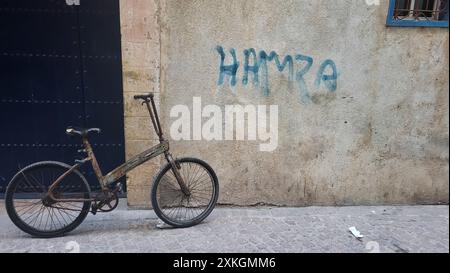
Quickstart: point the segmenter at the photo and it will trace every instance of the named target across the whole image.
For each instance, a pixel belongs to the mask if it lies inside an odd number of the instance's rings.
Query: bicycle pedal
[[[97,204],[95,203],[91,205],[91,213],[94,215],[96,215],[98,208]]]
[[[110,185],[109,184],[108,189],[113,192],[122,194],[124,193],[123,188],[123,187],[122,183],[116,183],[118,184]]]

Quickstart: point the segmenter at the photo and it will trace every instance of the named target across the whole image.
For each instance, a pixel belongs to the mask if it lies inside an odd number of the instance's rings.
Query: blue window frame
[[[449,0],[390,0],[389,5],[389,9],[386,23],[388,26],[409,27],[449,27]]]

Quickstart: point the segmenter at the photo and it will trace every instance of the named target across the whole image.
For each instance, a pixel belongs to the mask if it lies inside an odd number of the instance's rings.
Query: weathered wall
[[[216,104],[221,106],[232,104],[279,105],[279,138],[277,150],[270,152],[260,152],[258,141],[171,141],[171,149],[175,154],[197,156],[209,162],[217,172],[221,186],[220,203],[244,205],[260,203],[288,205],[410,204],[448,202],[449,185],[448,54],[448,29],[414,28],[386,28],[387,1],[381,1],[381,6],[368,6],[365,1],[347,0],[300,0],[160,1],[133,1],[132,15],[127,7],[123,7],[122,23],[128,31],[123,32],[126,112],[127,154],[149,141],[140,138],[147,129],[145,121],[141,122],[138,106],[127,101],[128,92],[148,88],[135,83],[133,79],[136,70],[138,79],[150,71],[149,79],[158,85],[156,48],[161,47],[161,107],[164,128],[168,131],[174,119],[169,116],[172,107],[181,104],[192,107],[193,96],[201,97],[203,105]],[[280,60],[289,55],[294,59],[293,77],[289,78],[288,68],[279,73],[274,62],[268,62],[268,85],[264,84],[264,72],[259,69],[259,84],[253,84],[253,73],[248,73],[248,83],[243,82],[245,61],[244,50],[253,48],[258,53],[262,50],[279,54]],[[141,188],[148,196],[149,173],[129,177],[129,202],[133,205],[149,204],[142,196]],[[235,49],[239,65],[236,75],[236,85],[232,86],[230,75],[225,75],[223,84],[219,85],[220,66],[221,62],[218,46],[223,48],[225,55],[224,64],[229,65],[233,61],[230,50]],[[322,74],[330,75],[333,62],[336,66],[337,82],[320,80]],[[160,30],[161,42],[146,37],[157,37]],[[328,64],[327,68],[320,74],[320,66]],[[130,1],[122,1],[124,6]]]
[[[158,97],[157,103],[159,108],[160,51],[160,33],[158,19],[159,6],[158,1],[146,0],[120,0],[122,45],[123,80],[124,88],[124,110],[126,158],[133,156],[158,143],[157,137],[152,128],[145,108],[133,99],[133,95],[151,91],[156,93]],[[128,202],[130,206],[139,207],[148,207],[150,200],[150,188],[154,172],[159,169],[160,161],[154,159],[130,172],[127,176]]]

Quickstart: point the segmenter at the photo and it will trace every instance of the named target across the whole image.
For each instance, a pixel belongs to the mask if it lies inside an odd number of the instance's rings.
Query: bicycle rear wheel
[[[178,171],[183,179],[190,193],[189,197],[182,191],[175,177],[170,164],[167,164],[157,175],[152,188],[152,202],[153,208],[160,219],[171,226],[183,228],[195,225],[203,221],[213,210],[217,201],[219,193],[219,186],[217,177],[214,171],[208,164],[201,160],[193,158],[182,158],[175,161],[181,167]]]
[[[6,189],[5,204],[8,215],[14,224],[23,231],[33,236],[46,238],[60,236],[75,229],[85,218],[89,212],[91,201],[69,202],[56,202],[46,198],[49,189],[52,183],[59,177],[70,169],[70,166],[59,162],[38,162],[22,169],[13,178]],[[64,178],[53,191],[54,196],[59,199],[88,199],[90,196],[90,188],[84,177],[76,170]]]

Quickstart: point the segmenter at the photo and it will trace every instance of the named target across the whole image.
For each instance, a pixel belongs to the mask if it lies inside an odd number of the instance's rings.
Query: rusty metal
[[[102,212],[108,212],[112,211],[117,207],[119,203],[119,199],[117,191],[110,191],[106,192],[107,196],[105,198],[98,206],[98,210]]]
[[[109,184],[116,181],[127,173],[133,169],[149,160],[166,152],[169,150],[169,144],[167,141],[163,141],[163,142],[133,157],[126,162],[109,173],[103,177],[104,184]]]
[[[105,185],[102,172],[97,160],[96,159],[94,152],[87,138],[87,136],[83,136],[83,144],[85,148],[88,158],[91,162],[92,167],[95,173],[97,178],[99,181],[102,188],[104,190],[106,185]]]
[[[119,200],[118,193],[119,189],[115,189],[113,190],[101,191],[95,199],[97,200],[92,204],[91,208],[91,212],[94,214],[99,211],[102,212],[108,212],[112,211],[118,206]]]
[[[163,141],[163,135],[159,118],[156,108],[154,100],[152,95],[151,99],[151,104],[153,108],[155,118],[157,127],[154,127],[158,129],[157,130],[160,141]]]
[[[67,198],[61,199],[57,198],[54,194],[54,191],[59,184],[60,184],[62,180],[70,174],[80,166],[79,164],[75,164],[67,171],[60,176],[51,184],[47,193],[46,197],[43,198],[44,202],[46,199],[48,203],[64,202],[78,202],[93,201],[93,199],[75,198]]]
[[[158,114],[154,100],[154,95],[151,93],[146,96],[140,97],[140,99],[144,99],[144,103],[145,103],[149,112],[153,126],[153,127],[157,134],[160,142],[165,142],[163,135],[159,118]],[[186,196],[190,196],[190,192],[178,170],[178,167],[168,150],[165,153],[166,160],[170,163],[172,167],[172,171],[182,191]],[[139,95],[137,98],[139,99]]]
[[[448,5],[448,0],[426,0],[426,2],[422,2],[417,0],[407,0],[403,2],[401,7],[400,5],[400,1],[396,1],[394,11],[394,19],[398,20],[409,19],[414,18],[412,19],[418,20],[422,18],[426,20],[439,20],[439,17],[444,14],[447,10],[446,5]],[[420,4],[426,4],[421,7]]]
[[[84,148],[83,152],[87,152],[87,158],[80,160],[54,182],[52,184],[48,192],[46,199],[48,199],[49,203],[64,202],[85,202],[87,201],[100,202],[95,204],[96,208],[95,211],[100,208],[96,205],[110,202],[109,198],[98,197],[86,199],[87,198],[58,198],[53,193],[53,191],[65,177],[85,163],[90,161],[93,169],[104,193],[113,191],[108,187],[122,177],[128,172],[159,155],[164,154],[166,159],[171,165],[174,175],[183,193],[189,197],[190,193],[183,179],[178,170],[179,167],[169,152],[169,145],[168,141],[164,140],[160,122],[153,97],[153,94],[148,94],[135,96],[135,99],[144,99],[143,104],[146,104],[153,126],[153,127],[159,138],[160,143],[131,158],[104,176],[103,176],[102,172],[91,145],[88,140],[87,135],[82,135]]]
[[[178,169],[181,168],[173,159],[172,155],[168,152],[165,154],[167,161],[171,164],[172,168],[172,171],[181,189],[181,190],[186,196],[190,196],[191,194],[187,186],[179,172]]]
[[[144,99],[143,104],[145,104],[148,110],[151,120],[153,127],[155,131],[158,136],[160,141],[164,141],[162,132],[159,119],[153,97],[152,95],[150,98],[150,102],[148,99]],[[150,104],[151,101],[151,106]]]

